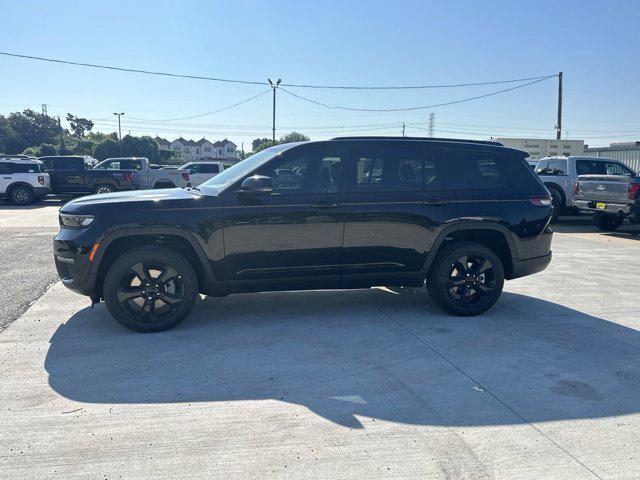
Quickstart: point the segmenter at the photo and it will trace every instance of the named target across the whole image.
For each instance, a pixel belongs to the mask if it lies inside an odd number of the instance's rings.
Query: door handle
[[[445,206],[450,204],[450,202],[445,200],[431,199],[422,201],[423,205],[434,206]]]
[[[321,201],[319,202],[313,202],[309,205],[313,208],[335,208],[339,206],[339,203]]]
[[[11,177],[3,177],[3,179],[9,179],[10,181]]]

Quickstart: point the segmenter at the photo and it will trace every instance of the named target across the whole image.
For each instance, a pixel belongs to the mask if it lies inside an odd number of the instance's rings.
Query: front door
[[[225,270],[232,289],[238,290],[255,288],[267,284],[271,287],[279,285],[331,284],[340,281],[340,266],[345,210],[345,197],[342,172],[345,161],[345,150],[341,147],[314,145],[304,145],[290,149],[253,173],[271,177],[273,189],[270,194],[245,194],[227,190],[224,200],[225,227],[224,232],[225,256]]]
[[[382,284],[398,279],[421,280],[422,271],[429,252],[442,228],[458,218],[458,209],[452,195],[445,191],[440,165],[435,157],[425,147],[413,146],[396,146],[364,147],[354,147],[353,162],[349,171],[348,192],[343,255],[345,284],[367,282],[371,284]]]

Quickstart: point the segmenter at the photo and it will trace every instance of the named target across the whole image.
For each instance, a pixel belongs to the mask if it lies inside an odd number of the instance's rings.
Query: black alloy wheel
[[[191,311],[198,293],[198,281],[193,267],[181,254],[164,247],[150,245],[131,250],[116,259],[107,272],[103,286],[103,294],[108,310],[117,321],[130,329],[141,332],[157,332],[171,328],[181,322]]]
[[[492,263],[487,259],[479,255],[464,255],[453,262],[449,268],[449,277],[446,282],[447,296],[457,305],[464,308],[469,308],[476,304],[493,295],[497,287],[495,269]]]
[[[505,277],[503,264],[496,253],[485,245],[475,242],[461,241],[444,247],[437,257],[430,269],[427,279],[427,289],[432,299],[441,307],[450,313],[461,316],[472,316],[480,314],[492,307],[500,297],[504,283]]]
[[[178,272],[169,265],[159,262],[141,262],[133,265],[121,276],[117,291],[117,299],[122,309],[127,311],[134,316],[138,316],[144,321],[151,323],[161,321],[180,307],[184,300],[184,289],[182,277]]]

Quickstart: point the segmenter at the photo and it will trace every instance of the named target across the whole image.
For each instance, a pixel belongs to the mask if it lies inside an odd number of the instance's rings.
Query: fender
[[[446,226],[438,235],[428,256],[422,269],[426,275],[447,237],[462,231],[477,230],[491,230],[496,231],[502,234],[506,241],[509,249],[512,261],[518,258],[517,250],[510,230],[502,224],[496,222],[476,221],[460,221],[458,223]]]
[[[215,278],[210,264],[201,245],[190,231],[175,227],[132,227],[128,228],[121,228],[106,234],[98,240],[100,247],[97,252],[96,256],[90,267],[89,274],[92,281],[95,281],[101,261],[110,244],[115,240],[121,238],[142,235],[169,235],[178,236],[184,239],[190,244],[199,260],[205,274],[206,282],[204,290],[211,290],[219,293],[226,290],[226,283],[220,281]]]

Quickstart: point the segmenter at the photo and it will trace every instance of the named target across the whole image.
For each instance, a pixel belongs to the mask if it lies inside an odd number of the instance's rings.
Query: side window
[[[82,168],[83,163],[83,159],[79,158],[69,157],[62,157],[56,159],[52,161],[52,170],[78,170]]]
[[[344,156],[341,150],[335,149],[313,148],[296,149],[285,155],[283,159],[279,159],[271,162],[265,167],[259,170],[258,174],[272,177],[273,194],[334,193],[338,191],[342,175]]]
[[[216,164],[200,164],[198,169],[198,173],[208,173],[206,174],[213,173],[219,173],[219,166]]]
[[[141,170],[142,166],[142,165],[140,161],[136,161],[130,160],[132,161],[120,161],[119,164],[119,168],[113,168],[116,169],[133,170],[137,171]]]
[[[447,175],[446,181],[448,189],[459,190],[496,189],[506,187],[508,182],[505,165],[504,166],[505,159],[498,155],[492,155],[479,152],[455,151],[443,151],[442,153]]]
[[[30,164],[16,163],[17,164],[13,164],[13,172],[16,173],[35,173],[39,172],[38,166],[34,164]]]
[[[3,162],[1,163],[0,164],[0,174],[10,174],[14,173],[13,168],[14,164],[12,163],[7,162]]]
[[[442,190],[442,178],[436,167],[435,161],[422,149],[398,147],[400,148],[387,148],[372,150],[368,153],[362,153],[356,156],[356,191],[405,191]]]
[[[624,166],[618,163],[612,162],[606,162],[607,175],[615,175],[630,176],[634,176],[634,174],[631,170]]]
[[[118,161],[112,161],[105,163],[102,167],[103,169],[112,170],[116,170],[120,169],[120,162]]]
[[[606,162],[601,161],[581,160],[576,160],[576,165],[577,175],[586,175],[590,174],[601,175],[606,175],[607,173]]]

